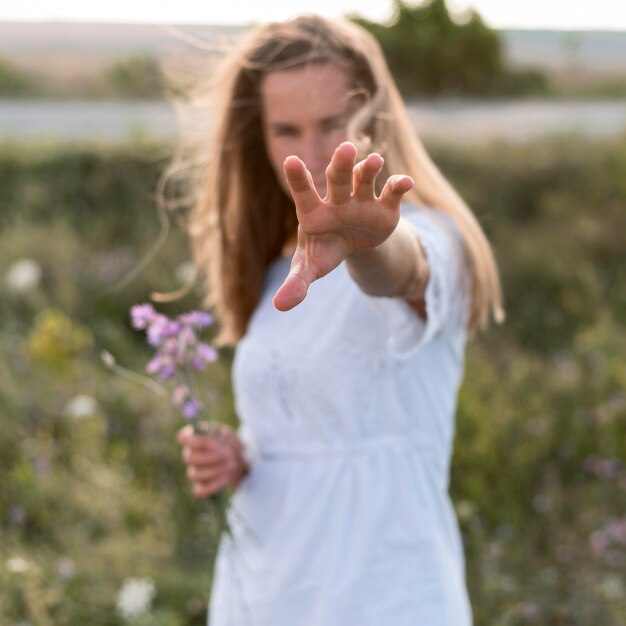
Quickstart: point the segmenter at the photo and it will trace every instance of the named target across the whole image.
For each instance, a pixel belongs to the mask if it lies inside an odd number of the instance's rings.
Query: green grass
[[[149,250],[159,232],[153,189],[168,156],[168,146],[121,147],[6,147],[0,155],[0,281],[17,259],[32,258],[43,268],[40,285],[18,294],[4,284],[0,307],[0,536],[0,624],[122,625],[115,608],[116,594],[127,577],[151,577],[157,590],[152,611],[137,622],[149,626],[187,626],[205,624],[214,543],[200,504],[190,496],[174,435],[181,422],[160,398],[104,369],[99,352],[107,348],[122,363],[140,372],[150,353],[127,323],[129,305],[147,300],[150,291],[169,291],[179,286],[175,269],[190,258],[185,237],[175,224],[165,246],[138,277],[120,290],[120,282]],[[558,139],[520,146],[495,143],[471,148],[431,147],[436,161],[475,210],[494,245],[506,293],[507,322],[468,345],[465,382],[461,390],[451,489],[466,544],[468,581],[477,625],[617,626],[626,622],[626,545],[616,542],[604,556],[593,551],[590,536],[626,512],[626,311],[624,233],[626,229],[626,156],[621,139],[611,143]],[[236,424],[229,382],[230,353],[207,373],[207,385],[216,391],[216,412],[223,420]],[[95,398],[98,407],[93,416],[75,420],[67,415],[67,403],[81,393]],[[603,478],[590,471],[589,458],[617,459],[614,473]],[[171,313],[198,306],[201,294],[194,292],[163,309]],[[23,573],[8,570],[6,561],[21,555],[30,565]],[[41,311],[52,312],[57,325],[42,322]]]

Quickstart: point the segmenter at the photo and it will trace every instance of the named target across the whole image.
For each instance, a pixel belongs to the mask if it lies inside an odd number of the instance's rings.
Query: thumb
[[[177,441],[180,445],[184,445],[189,437],[193,435],[193,427],[188,424],[178,430],[176,436]]]
[[[273,299],[274,306],[277,310],[285,312],[293,308],[302,302],[306,297],[310,284],[317,278],[314,274],[306,260],[306,246],[299,245],[292,260],[290,270],[288,275],[281,286],[277,291]]]
[[[301,274],[294,273],[290,273],[276,293],[273,299],[273,304],[276,309],[283,312],[290,310],[302,302],[305,298],[311,281],[307,281]]]

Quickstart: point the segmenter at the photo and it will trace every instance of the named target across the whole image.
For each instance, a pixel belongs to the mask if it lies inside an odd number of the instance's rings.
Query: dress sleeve
[[[427,320],[423,320],[411,306],[401,297],[392,298],[367,296],[372,305],[384,319],[387,349],[392,356],[399,358],[409,358],[434,338],[446,328],[464,329],[467,320],[466,265],[460,234],[452,219],[440,212],[428,208],[418,209],[412,206],[403,206],[402,216],[415,227],[429,263],[429,278],[424,296]]]

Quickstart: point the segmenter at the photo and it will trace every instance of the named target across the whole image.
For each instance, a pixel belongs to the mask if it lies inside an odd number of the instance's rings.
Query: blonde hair
[[[295,232],[297,225],[292,199],[284,193],[268,160],[262,131],[261,112],[261,82],[264,74],[314,63],[334,62],[346,68],[353,82],[353,93],[362,98],[361,105],[348,124],[348,137],[355,142],[361,154],[377,150],[385,157],[385,164],[380,181],[397,172],[411,176],[416,184],[406,197],[424,210],[435,209],[447,214],[456,225],[463,241],[469,279],[469,302],[468,331],[473,334],[475,327],[487,329],[491,310],[497,323],[505,320],[497,268],[490,245],[472,212],[435,166],[411,126],[402,100],[377,42],[367,31],[352,23],[331,21],[315,16],[304,16],[281,23],[271,23],[254,28],[213,78],[214,125],[210,138],[203,137],[204,151],[196,175],[189,230],[195,262],[206,282],[206,305],[214,309],[221,323],[220,343],[235,343],[245,334],[249,320],[259,301],[267,268],[280,254],[287,239]]]

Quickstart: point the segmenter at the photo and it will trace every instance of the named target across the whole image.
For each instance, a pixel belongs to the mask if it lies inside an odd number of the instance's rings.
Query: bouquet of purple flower
[[[151,304],[141,304],[130,307],[131,324],[135,330],[145,330],[148,344],[155,348],[155,354],[146,367],[147,372],[164,381],[169,381],[172,387],[171,398],[173,402],[193,425],[194,432],[201,434],[217,433],[218,424],[207,412],[196,390],[194,376],[218,359],[217,350],[199,339],[199,332],[211,325],[214,319],[207,312],[195,311],[184,313],[173,319],[157,312]],[[219,529],[225,529],[230,533],[226,515],[228,500],[225,492],[221,490],[209,498],[216,510]],[[202,415],[207,418],[201,422],[198,418]]]
[[[196,432],[202,432],[198,425],[197,419],[203,407],[197,394],[193,393],[193,374],[204,369],[218,358],[216,350],[198,339],[198,332],[212,324],[214,320],[208,313],[197,311],[182,314],[173,320],[157,312],[151,304],[142,304],[131,307],[131,322],[134,329],[146,331],[148,344],[156,349],[155,355],[146,366],[146,371],[162,380],[172,380],[176,382],[171,396],[174,404],[180,408],[184,416],[191,421]]]

